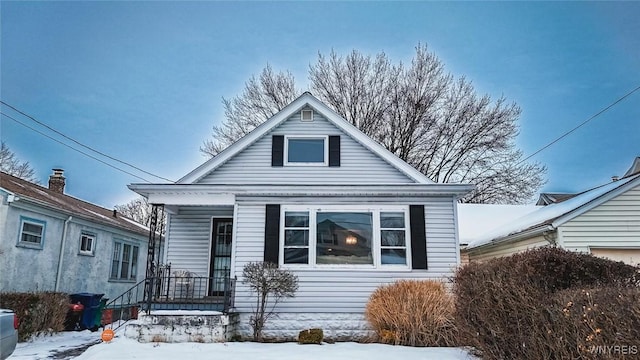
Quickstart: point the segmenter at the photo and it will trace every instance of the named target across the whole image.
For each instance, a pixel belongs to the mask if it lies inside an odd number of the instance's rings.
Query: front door
[[[210,261],[210,265],[209,296],[219,296],[224,294],[225,279],[229,276],[231,263],[232,233],[232,229],[233,223],[231,218],[215,218],[212,222],[212,241]]]

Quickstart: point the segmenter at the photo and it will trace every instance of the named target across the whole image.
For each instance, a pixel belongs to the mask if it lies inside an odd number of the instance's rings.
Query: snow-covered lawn
[[[343,343],[316,345],[299,345],[294,343],[272,344],[264,344],[248,342],[235,342],[210,344],[194,343],[171,344],[167,343],[152,343],[142,344],[118,334],[114,340],[109,343],[100,343],[90,347],[82,354],[74,359],[90,360],[137,359],[159,360],[166,359],[204,360],[214,358],[240,360],[296,360],[300,359],[317,360],[356,359],[377,360],[400,359],[426,359],[449,360],[476,359],[460,348],[419,348],[373,344]],[[36,360],[48,358],[57,351],[62,351],[94,342],[100,338],[100,332],[66,332],[50,337],[42,337],[30,342],[19,344],[14,354],[7,360],[22,359]]]
[[[53,354],[80,347],[100,341],[100,333],[86,330],[79,332],[64,332],[48,336],[42,336],[35,338],[31,341],[18,344],[13,354],[7,360],[19,359],[26,360],[33,360],[46,359],[53,355]]]

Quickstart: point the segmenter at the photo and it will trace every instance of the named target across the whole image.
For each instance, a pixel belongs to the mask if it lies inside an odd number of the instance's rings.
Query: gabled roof
[[[114,215],[113,210],[107,209],[62,193],[55,192],[47,188],[13,176],[0,171],[0,187],[15,198],[11,201],[25,201],[57,211],[68,216],[74,216],[95,223],[112,227],[141,235],[147,236],[149,231],[147,227],[139,223],[120,214]]]
[[[636,157],[632,165],[628,171],[623,175],[623,177],[627,177],[634,174],[640,173],[640,157]]]
[[[177,184],[193,184],[228,161],[237,154],[267,134],[272,130],[307,105],[320,113],[330,122],[381,158],[416,182],[422,184],[431,184],[435,183],[423,174],[399,158],[362,132],[310,93],[306,92],[273,116],[246,135],[206,162],[177,181]]]
[[[476,238],[469,242],[467,249],[471,249],[515,239],[524,234],[532,236],[555,229],[565,223],[605,202],[635,187],[640,185],[640,173],[591,189],[579,194],[572,198],[562,202],[548,205],[515,220],[506,225],[498,227]]]

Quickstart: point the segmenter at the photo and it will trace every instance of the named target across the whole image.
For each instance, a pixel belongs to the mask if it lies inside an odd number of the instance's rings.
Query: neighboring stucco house
[[[589,253],[634,265],[640,265],[640,169],[637,158],[632,168],[621,178],[599,187],[577,194],[547,194],[541,197],[537,204],[547,204],[519,218],[510,221],[470,240],[467,247],[463,249],[463,256],[468,256],[471,261],[480,261],[511,254],[532,248],[544,246],[557,246],[573,251]]]
[[[232,277],[236,276],[235,310],[241,315],[237,330],[243,336],[250,336],[248,317],[256,301],[242,282],[242,269],[248,262],[269,261],[294,272],[299,277],[299,289],[294,297],[277,305],[278,316],[270,320],[265,331],[266,336],[293,337],[302,329],[319,326],[332,338],[362,334],[366,326],[363,313],[370,294],[378,287],[401,279],[448,279],[459,262],[456,201],[474,187],[470,185],[435,183],[364,134],[309,93],[304,93],[285,108],[219,154],[191,172],[174,184],[133,184],[128,186],[154,204],[163,204],[168,214],[165,262],[170,262],[173,269],[183,269],[201,276],[212,276],[227,269]]]
[[[115,212],[64,194],[65,180],[62,170],[55,169],[49,180],[49,187],[44,187],[1,172],[0,174],[0,292],[15,291],[21,292],[34,291],[58,291],[70,293],[88,292],[105,294],[105,298],[114,298],[145,277],[148,228]]]

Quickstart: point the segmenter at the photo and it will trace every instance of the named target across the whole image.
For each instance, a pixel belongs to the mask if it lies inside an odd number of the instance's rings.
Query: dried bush
[[[285,297],[293,297],[298,288],[298,279],[296,275],[287,270],[279,269],[276,264],[268,262],[250,262],[245,265],[243,269],[243,283],[248,285],[251,291],[256,294],[256,305],[253,310],[253,313],[250,319],[250,324],[253,330],[254,341],[263,341],[262,331],[266,322],[274,313],[274,309],[281,299]]]
[[[640,356],[640,288],[601,287],[589,289],[571,289],[558,292],[553,298],[553,305],[550,309],[550,317],[548,322],[551,332],[548,337],[549,347],[554,350],[554,356],[559,359],[577,358],[594,359],[617,359],[629,355]]]
[[[70,300],[67,294],[56,292],[35,292],[33,293],[4,293],[0,294],[0,308],[5,308],[13,310],[19,318],[19,330],[18,328],[19,341],[24,341],[29,340],[33,335],[50,334],[64,330],[64,324]]]
[[[454,323],[454,302],[452,296],[441,282],[433,281],[403,280],[392,284],[380,287],[372,294],[366,307],[365,314],[366,318],[376,332],[380,342],[398,345],[419,346],[448,346],[455,345],[456,331]]]
[[[318,328],[310,329],[300,331],[298,337],[298,344],[321,344],[323,340],[324,336],[323,330]]]
[[[456,322],[461,342],[479,349],[484,359],[557,359],[586,357],[585,353],[578,353],[579,326],[581,319],[565,316],[565,308],[569,302],[580,303],[577,298],[572,301],[565,296],[575,296],[584,289],[591,289],[590,294],[599,294],[619,292],[632,297],[638,292],[639,277],[638,268],[621,263],[556,248],[540,248],[483,263],[471,263],[459,269],[455,275],[454,291],[456,298]],[[615,298],[608,301],[605,295],[598,306],[608,309],[607,318],[622,322],[624,317],[632,316],[628,312],[616,311]]]

